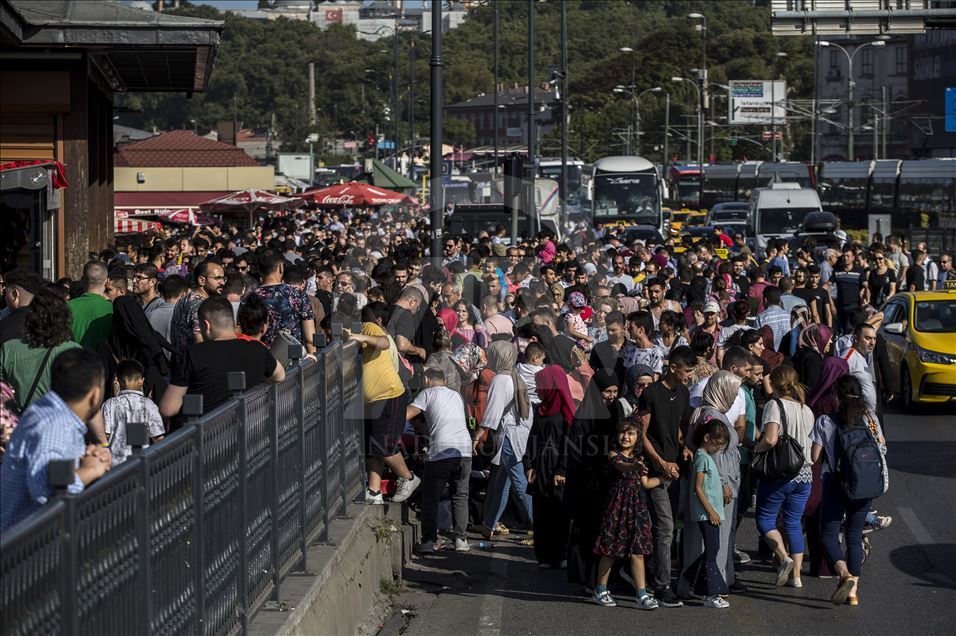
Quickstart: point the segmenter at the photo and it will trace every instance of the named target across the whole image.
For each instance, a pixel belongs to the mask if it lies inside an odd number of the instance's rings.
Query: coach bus
[[[660,176],[655,165],[646,159],[635,156],[613,156],[600,159],[594,165],[592,211],[591,218],[593,225],[604,224],[644,225],[656,227],[660,233],[664,233],[664,219],[662,209],[662,186]]]

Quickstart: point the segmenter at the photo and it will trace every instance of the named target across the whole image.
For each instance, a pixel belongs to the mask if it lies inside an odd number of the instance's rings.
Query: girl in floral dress
[[[657,609],[658,603],[646,590],[644,556],[652,553],[654,548],[650,515],[647,506],[647,497],[643,490],[654,488],[661,484],[659,477],[649,478],[642,460],[636,453],[641,441],[641,427],[636,419],[625,419],[618,425],[617,449],[609,454],[610,471],[618,477],[612,482],[600,531],[592,552],[601,556],[593,598],[595,603],[607,607],[617,606],[607,589],[608,578],[615,559],[628,558],[637,594],[636,599],[639,608],[647,610]]]

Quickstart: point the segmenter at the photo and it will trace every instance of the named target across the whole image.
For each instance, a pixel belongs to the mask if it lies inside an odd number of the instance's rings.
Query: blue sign
[[[377,143],[378,149],[394,149],[395,145],[394,141],[390,140],[382,140]]]
[[[945,89],[945,132],[956,132],[956,87],[950,87]]]

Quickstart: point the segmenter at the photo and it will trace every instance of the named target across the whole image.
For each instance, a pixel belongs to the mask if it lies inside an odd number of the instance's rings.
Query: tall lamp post
[[[630,47],[625,46],[619,48],[619,51],[631,56],[631,76],[630,83],[626,86],[619,85],[613,89],[616,92],[624,92],[627,88],[633,97],[633,92],[636,88],[636,70],[635,68],[634,49]],[[632,150],[631,137],[635,129],[628,123],[628,132],[626,146],[626,154],[631,156]],[[636,113],[632,113],[631,121],[635,120],[637,116]]]
[[[634,105],[635,114],[634,123],[634,134],[635,138],[634,149],[634,155],[640,155],[640,137],[641,133],[640,128],[640,101],[642,96],[648,93],[659,93],[664,92],[662,87],[657,86],[646,89],[637,93],[633,87],[626,87],[618,86],[611,90],[616,93],[628,93]]]
[[[430,253],[433,264],[441,268],[444,212],[444,197],[441,180],[442,165],[443,91],[442,28],[442,2],[432,2],[431,7],[432,48],[430,63],[431,116],[430,145],[430,184],[431,188],[430,217],[431,232]]]
[[[854,161],[854,113],[855,105],[853,101],[853,90],[855,85],[855,81],[853,75],[853,60],[857,53],[868,46],[877,47],[885,46],[885,40],[876,40],[864,43],[854,49],[852,53],[848,52],[844,47],[830,41],[822,40],[817,42],[817,45],[823,47],[833,47],[841,51],[846,56],[848,63],[847,119],[848,142],[847,147],[847,157],[849,161]]]
[[[708,33],[706,15],[699,13],[690,13],[687,17],[693,20],[699,20],[700,24],[695,24],[695,29],[700,32],[702,41],[701,52],[701,63],[697,73],[699,98],[698,115],[698,135],[699,141],[697,157],[698,170],[700,174],[699,183],[699,198],[702,194],[704,165],[704,129],[703,120],[708,105],[707,49],[707,37]]]
[[[787,57],[787,53],[778,51],[775,55],[774,62],[774,70],[773,77],[771,81],[771,109],[772,131],[772,155],[775,162],[780,160],[780,153],[778,153],[777,134],[777,119],[776,115],[777,111],[776,91],[776,82],[779,76],[776,67],[776,62]],[[784,95],[783,100],[786,104],[786,95]]]
[[[499,129],[500,125],[499,116],[499,17],[498,0],[493,0],[493,60],[494,90],[493,97],[494,101],[493,140],[494,147],[493,152],[493,173],[496,178],[498,174],[499,158]]]
[[[563,223],[567,218],[568,177],[567,172],[567,166],[569,157],[568,146],[569,111],[568,106],[569,95],[567,90],[568,86],[568,60],[567,37],[567,21],[566,0],[560,0],[560,23],[561,65],[561,150],[562,154],[561,161],[560,187],[561,213],[560,219]]]
[[[698,162],[698,168],[703,171],[703,113],[700,107],[702,105],[701,94],[701,90],[697,82],[688,78],[674,76],[670,80],[675,83],[686,83],[692,86],[697,92],[698,101],[697,118],[698,146],[697,150]]]

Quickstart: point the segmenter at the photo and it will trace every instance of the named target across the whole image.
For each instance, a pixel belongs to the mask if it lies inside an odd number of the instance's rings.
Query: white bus
[[[594,225],[603,224],[645,225],[657,228],[659,232],[664,233],[664,219],[662,209],[662,185],[660,176],[655,165],[646,159],[634,156],[614,156],[600,159],[594,165],[592,212],[591,220]]]

